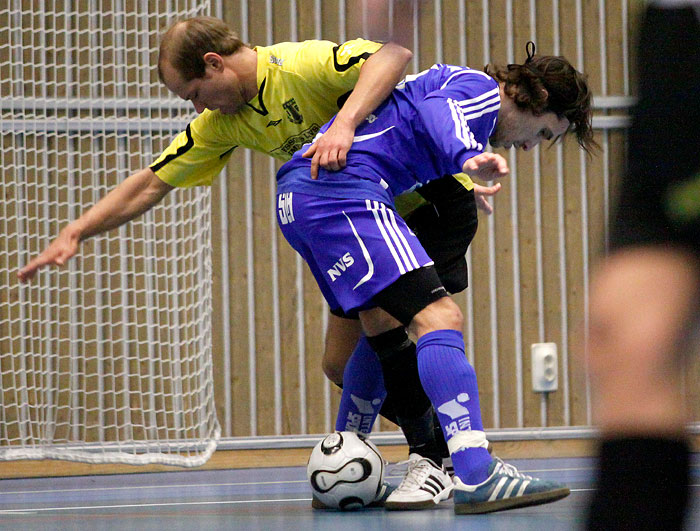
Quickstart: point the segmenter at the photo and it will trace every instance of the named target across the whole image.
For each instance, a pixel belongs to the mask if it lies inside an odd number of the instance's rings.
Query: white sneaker
[[[442,501],[452,497],[453,482],[443,467],[439,467],[436,463],[417,454],[409,454],[409,460],[398,464],[408,464],[408,469],[400,485],[389,495],[384,504],[385,508],[389,510],[411,510],[433,508]]]

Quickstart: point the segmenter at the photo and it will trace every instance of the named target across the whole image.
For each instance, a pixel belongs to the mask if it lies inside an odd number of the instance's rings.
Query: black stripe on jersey
[[[219,154],[219,159],[221,159],[223,158],[232,152],[237,146],[238,145],[234,146],[220,155]]]
[[[263,100],[263,94],[266,83],[266,77],[262,82],[259,89],[258,94],[258,99],[260,106],[260,110],[247,102],[246,105],[252,109],[257,113],[263,116],[267,116],[268,112]]]
[[[341,109],[353,91],[351,90],[341,95],[337,100],[337,105],[338,109]]]
[[[340,47],[340,45],[333,47],[333,58],[335,70],[339,72],[343,72],[347,70],[353,66],[358,63],[363,59],[368,59],[372,54],[368,52],[365,52],[357,56],[351,57],[346,64],[342,65],[338,62],[337,56],[337,52]]]
[[[182,155],[194,146],[194,142],[191,133],[190,124],[188,124],[185,131],[187,139],[187,143],[177,149],[176,153],[168,155],[160,162],[156,164],[151,165],[150,168],[153,172],[157,172],[160,169],[166,164],[172,160]]]

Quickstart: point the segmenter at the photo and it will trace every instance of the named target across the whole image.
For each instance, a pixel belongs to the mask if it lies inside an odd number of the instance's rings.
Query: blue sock
[[[424,335],[417,342],[418,365],[421,382],[436,411],[447,442],[458,432],[479,431],[483,432],[475,370],[466,359],[462,333],[454,330],[437,330]],[[474,447],[450,452],[456,475],[465,483],[473,485],[484,481],[488,476],[487,471],[492,459],[486,448]]]
[[[371,348],[366,337],[362,336],[358,342],[352,355],[346,365],[343,377],[343,390],[336,422],[336,431],[353,431],[369,435],[386,395],[382,373],[382,367],[376,354]]]

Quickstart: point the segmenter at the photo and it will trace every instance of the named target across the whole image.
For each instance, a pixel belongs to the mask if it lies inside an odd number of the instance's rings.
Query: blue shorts
[[[284,236],[291,245],[306,261],[331,309],[342,309],[345,313],[376,307],[372,297],[392,284],[407,272],[433,264],[417,238],[394,209],[381,202],[365,199],[342,199],[290,192],[278,194],[278,222]]]

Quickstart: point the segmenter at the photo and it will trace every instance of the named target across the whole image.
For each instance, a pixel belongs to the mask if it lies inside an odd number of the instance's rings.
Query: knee
[[[445,301],[444,307],[441,311],[443,312],[443,317],[445,324],[445,329],[462,330],[464,322],[463,315],[458,305],[449,297],[445,297],[441,300]]]
[[[419,337],[426,333],[437,330],[448,329],[462,331],[463,327],[463,315],[458,305],[449,297],[444,297],[430,304],[415,316],[410,325],[411,331]]]

